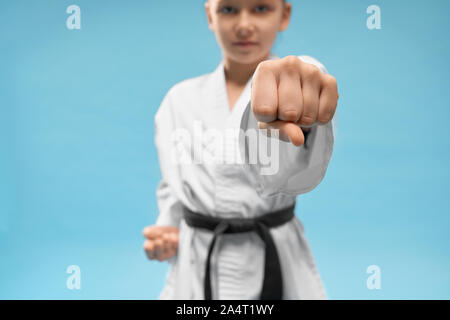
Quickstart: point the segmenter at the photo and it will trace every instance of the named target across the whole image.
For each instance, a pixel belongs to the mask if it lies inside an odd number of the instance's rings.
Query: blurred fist
[[[303,145],[305,141],[303,131],[308,131],[311,126],[328,123],[333,117],[336,110],[339,96],[337,88],[337,80],[332,76],[321,72],[319,68],[312,64],[303,61],[296,56],[288,56],[281,59],[273,60],[266,60],[259,63],[252,80],[251,103],[252,111],[258,123],[259,129],[267,129],[270,136],[270,129],[279,129],[279,139],[292,143],[297,146]]]
[[[158,226],[154,225],[152,226],[148,226],[143,229],[143,235],[146,239],[143,246],[148,258],[151,259],[155,259],[161,261],[167,260],[176,254],[178,249],[179,231],[178,227],[168,226]]]

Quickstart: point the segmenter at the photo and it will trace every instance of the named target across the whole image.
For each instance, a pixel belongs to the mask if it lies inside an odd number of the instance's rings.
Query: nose
[[[248,38],[254,31],[254,25],[251,17],[247,10],[241,10],[235,27],[236,29],[236,33],[239,38]]]

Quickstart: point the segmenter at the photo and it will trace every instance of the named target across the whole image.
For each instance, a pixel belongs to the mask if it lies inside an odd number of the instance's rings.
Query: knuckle
[[[305,125],[312,125],[315,121],[314,117],[310,115],[302,115],[300,122]]]
[[[294,68],[298,66],[299,64],[300,59],[297,56],[293,55],[289,55],[284,58],[284,64],[290,68]]]
[[[255,115],[256,116],[260,116],[258,117],[265,118],[270,117],[274,115],[275,111],[273,107],[265,105],[258,105],[253,107],[253,111]]]
[[[305,68],[305,77],[308,79],[315,79],[320,77],[321,71],[315,66],[311,64],[307,64],[307,65]]]
[[[324,79],[325,85],[326,85],[332,88],[337,90],[337,81],[335,77],[327,74],[326,76],[325,74],[325,81]]]
[[[331,113],[328,112],[323,115],[322,115],[318,118],[318,122],[322,123],[323,124],[328,123],[331,119]]]
[[[300,115],[299,110],[289,109],[287,110],[280,110],[279,115],[280,118],[281,116],[281,120],[288,121],[297,121]]]
[[[267,60],[260,62],[257,67],[258,70],[261,71],[267,71],[271,70],[271,64],[272,64],[270,60]]]

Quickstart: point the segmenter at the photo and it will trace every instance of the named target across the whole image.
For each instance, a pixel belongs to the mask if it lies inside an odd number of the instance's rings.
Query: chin
[[[252,64],[257,62],[261,60],[262,58],[262,56],[260,52],[250,52],[246,53],[242,52],[234,52],[231,56],[234,60],[244,64]]]

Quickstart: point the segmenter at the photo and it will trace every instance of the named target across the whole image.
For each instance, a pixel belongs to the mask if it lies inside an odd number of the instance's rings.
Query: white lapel
[[[217,117],[217,125],[221,128],[216,128],[222,130],[232,129],[235,133],[239,132],[242,118],[245,111],[249,106],[251,98],[251,87],[252,75],[249,80],[248,80],[244,89],[240,96],[237,100],[232,110],[230,112],[226,87],[224,64],[223,58],[213,74],[213,78],[215,90],[214,116]],[[241,161],[237,158],[237,154],[239,151],[239,144],[236,144],[235,139],[227,139],[227,135],[225,135],[225,140],[226,146],[223,155],[228,164],[237,161]],[[280,58],[275,55],[271,54],[269,56],[269,60],[278,59]]]

